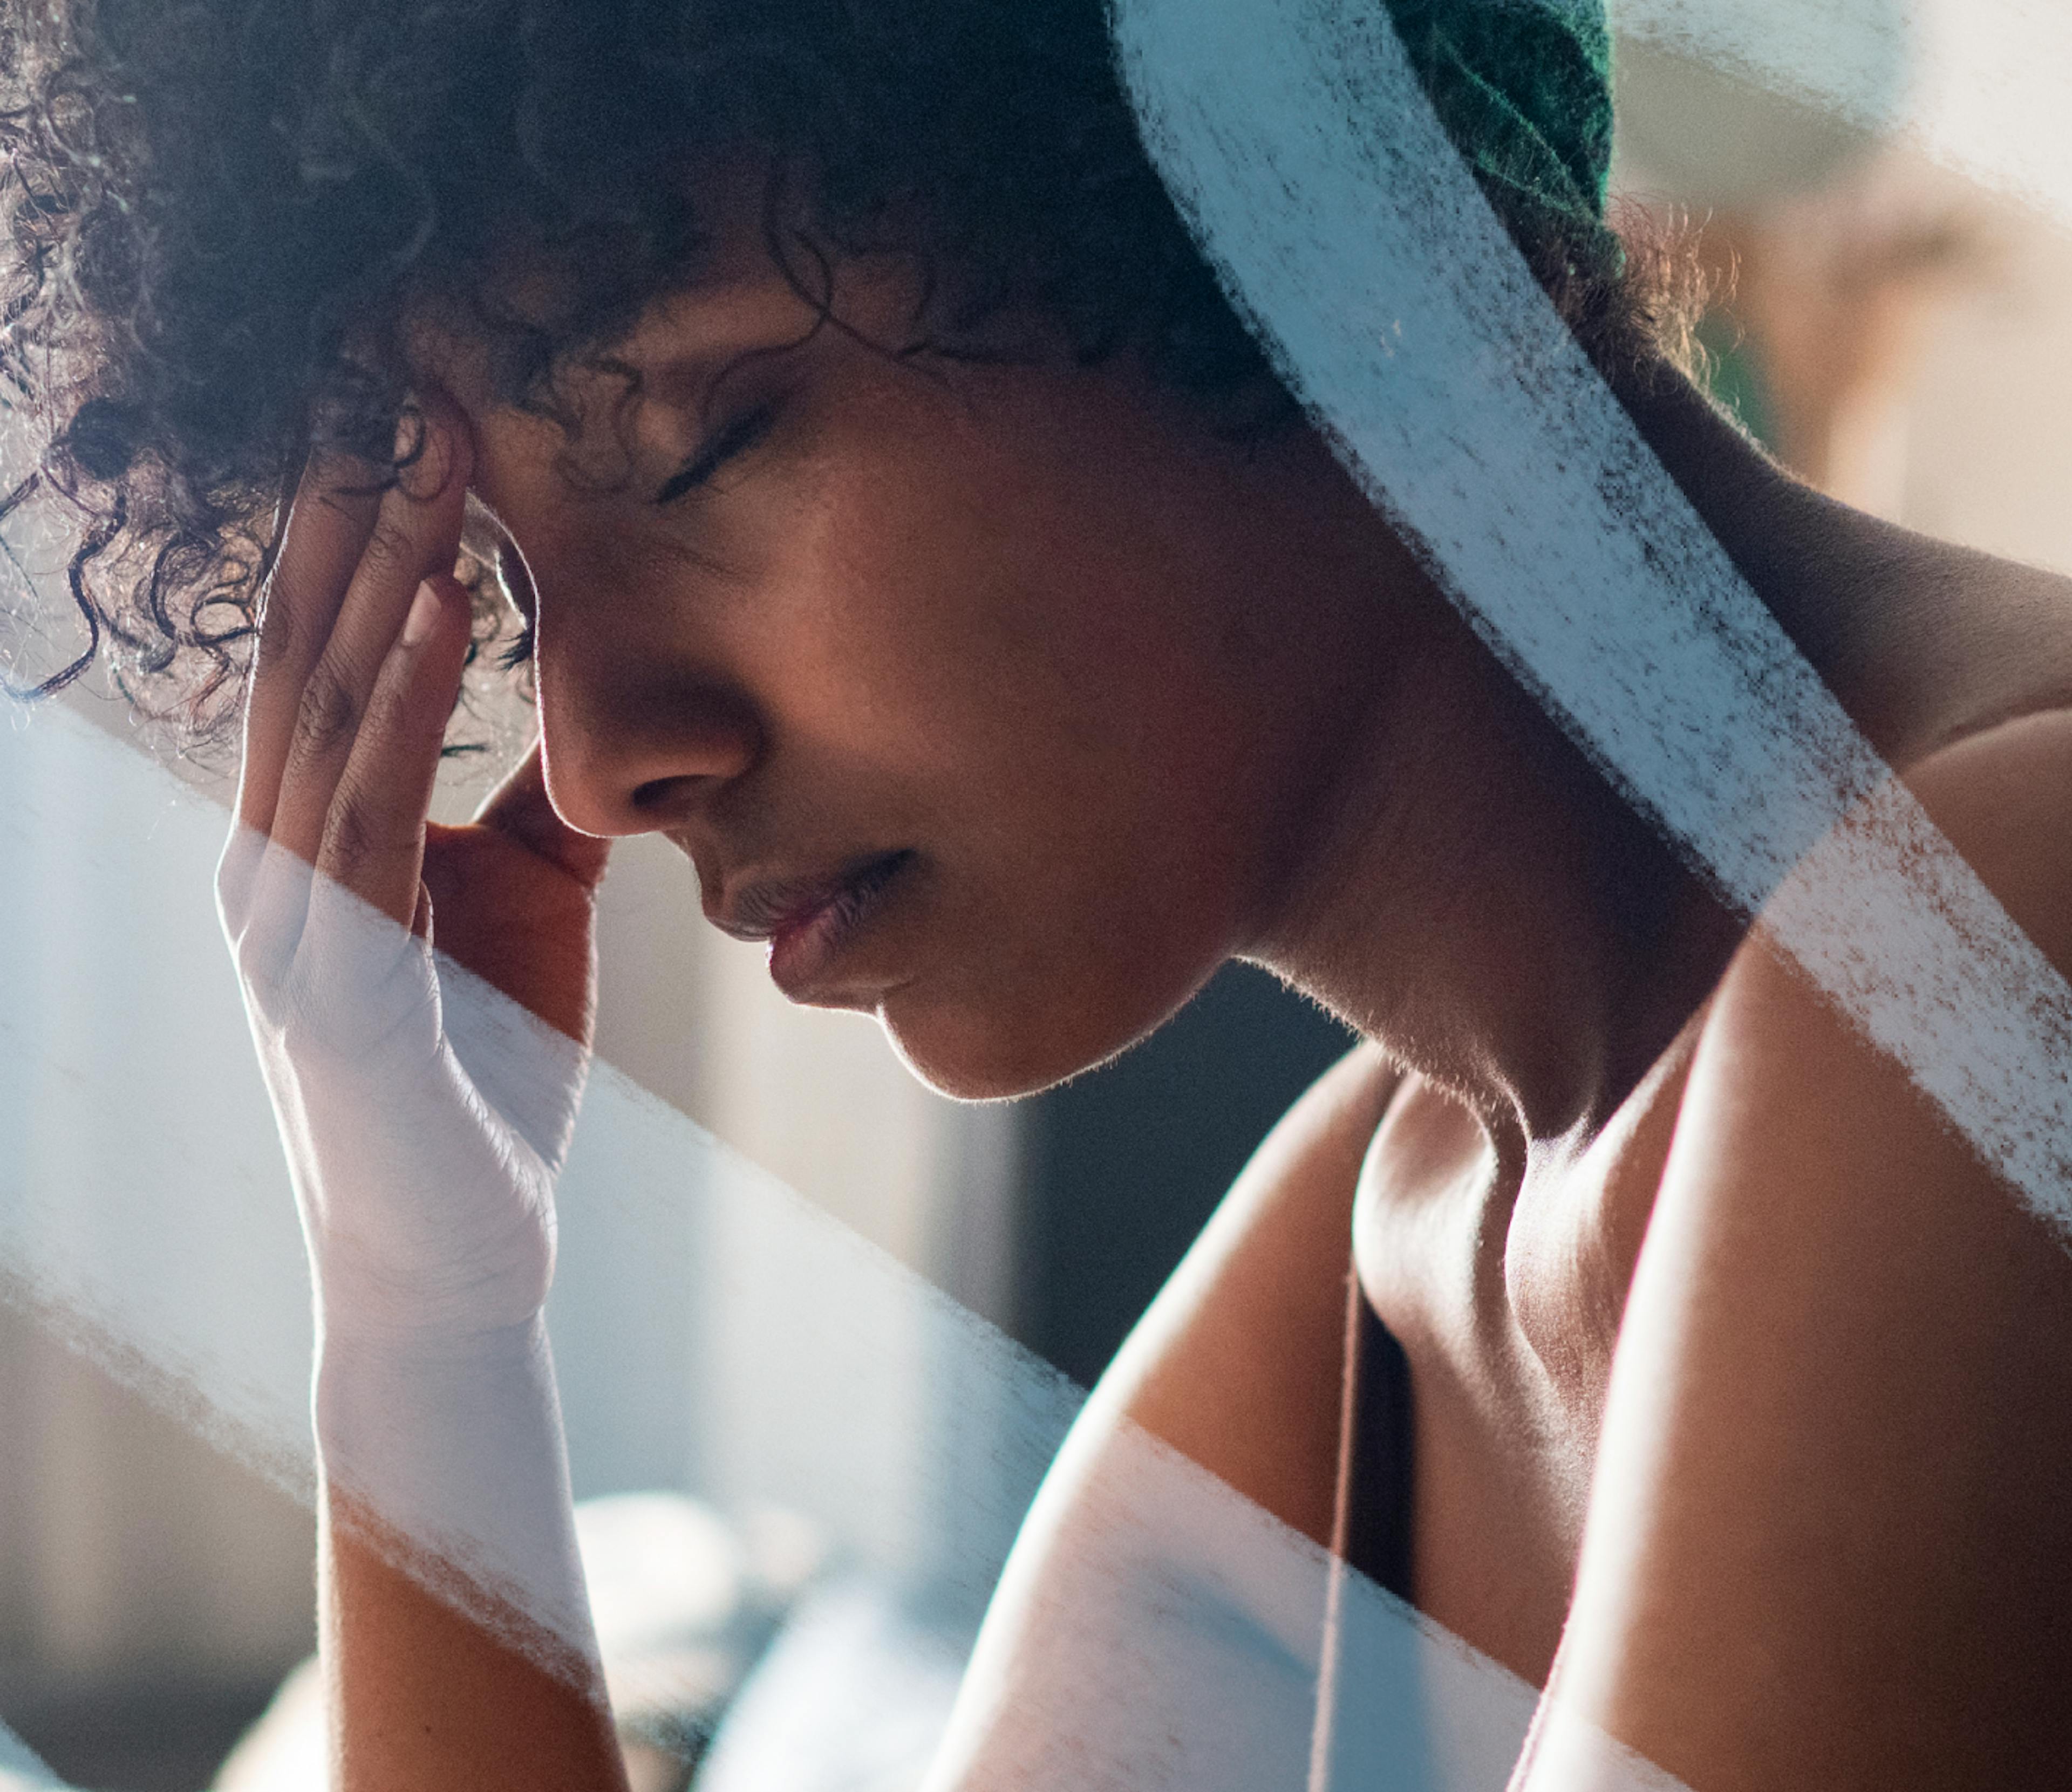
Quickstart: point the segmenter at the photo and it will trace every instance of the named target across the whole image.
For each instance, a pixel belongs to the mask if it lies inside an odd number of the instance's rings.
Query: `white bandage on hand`
[[[565,1454],[542,1315],[556,1250],[553,1183],[565,1155],[589,1061],[586,1049],[433,951],[430,944],[250,827],[237,824],[218,869],[219,905],[286,1150],[309,1253],[317,1314],[316,1434],[323,1473],[433,1574],[479,1614],[504,1611],[549,1634],[518,1640],[595,1656],[573,1528]]]

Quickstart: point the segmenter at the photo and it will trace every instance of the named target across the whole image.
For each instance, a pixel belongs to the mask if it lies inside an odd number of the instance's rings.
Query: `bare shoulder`
[[[1706,1787],[2057,1786],[2072,1747],[2072,1634],[2061,1617],[2072,1596],[2072,1510],[2060,1492],[2072,1476],[2072,1256],[2061,1236],[2029,1212],[1903,1072],[1812,986],[1758,925],[1732,966],[1706,1019],[1622,1331],[1574,1607],[1559,1675],[1565,1700],[1674,1774]],[[2061,973],[2072,963],[2072,716],[2038,715],[1965,739],[1910,768],[1906,779],[1936,824]]]
[[[2060,977],[2072,977],[2072,708],[2033,713],[1967,736],[1909,766],[1903,780],[1934,826]],[[1931,1110],[1918,1091],[1901,1091],[1904,1075],[1800,974],[1760,917],[1729,967],[1708,1013],[1687,1105],[1744,1110],[1751,1104],[1790,1101],[1803,1109],[1819,1094],[1824,1113],[1846,1116],[1860,1100],[1870,1109],[1899,1100],[1922,1118]],[[1971,1163],[1965,1172],[1990,1181],[1984,1165]],[[1695,1174],[1692,1152],[1685,1151],[1682,1167]]]
[[[1909,768],[1905,779],[1929,814],[2021,925],[2062,971],[2072,965],[2072,708],[2056,708],[2021,717],[1968,736]]]

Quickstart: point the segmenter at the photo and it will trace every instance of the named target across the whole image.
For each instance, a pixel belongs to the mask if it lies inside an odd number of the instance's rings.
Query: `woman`
[[[321,1308],[325,1635],[345,1785],[615,1786],[619,1768],[588,1673],[541,1303],[552,1262],[551,1183],[582,1064],[549,1035],[455,1041],[411,929],[578,1042],[588,1029],[588,912],[611,837],[660,830],[690,855],[714,922],[771,945],[772,975],[794,999],[871,1011],[920,1075],[967,1097],[1034,1090],[1126,1048],[1235,955],[1270,966],[1370,1038],[1289,1115],[1097,1400],[996,1612],[945,1780],[985,1787],[1096,1778],[1045,1691],[1133,1421],[1319,1543],[1338,1540],[1436,1621],[1698,1786],[2058,1785],[2066,1749],[2072,1266],[1914,1088],[1634,815],[1462,621],[1297,412],[1220,296],[1143,158],[1094,6],[400,5],[356,10],[102,6],[22,33],[14,360],[60,429],[46,471],[98,521],[76,569],[81,608],[141,679],[229,674],[268,568],[224,906],[302,1203]],[[1609,130],[1601,23],[1579,9],[1400,5],[1396,17],[1442,120],[1637,426],[1761,598],[2042,952],[2072,962],[2072,847],[2053,822],[2072,761],[2064,586],[1852,515],[1793,483],[1719,417],[1651,342],[1646,289],[1620,274],[1598,218]],[[524,618],[541,744],[471,828],[427,828],[426,798],[482,597],[501,586]],[[1360,1359],[1342,1443],[1343,1261],[1350,1226]],[[1581,1784],[1558,1749],[1527,1769],[1534,1787]]]

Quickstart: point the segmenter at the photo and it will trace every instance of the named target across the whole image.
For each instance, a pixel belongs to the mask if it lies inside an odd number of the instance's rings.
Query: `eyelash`
[[[668,504],[708,484],[727,461],[753,448],[764,438],[775,418],[778,405],[774,400],[736,416],[703,445],[687,465],[665,483],[654,501],[658,506]]]
[[[775,420],[779,406],[774,400],[745,413],[730,422],[697,452],[689,462],[665,483],[654,501],[659,506],[669,504],[707,485],[729,461],[754,447],[764,438]],[[534,648],[535,624],[528,618],[513,642],[500,654],[500,662],[505,670],[516,670],[530,662]]]
[[[518,636],[497,654],[497,663],[504,672],[516,671],[529,663],[532,657],[535,642],[535,624],[532,617],[519,609],[523,625]],[[512,576],[505,568],[503,557],[508,548],[500,548],[493,572],[515,609],[519,609],[514,597]]]
[[[497,655],[497,662],[500,669],[507,672],[516,671],[529,663],[533,654],[535,631],[533,623],[528,620],[524,622],[518,636]]]

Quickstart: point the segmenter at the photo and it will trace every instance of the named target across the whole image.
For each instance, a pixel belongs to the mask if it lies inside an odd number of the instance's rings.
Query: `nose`
[[[651,661],[615,667],[611,656],[560,655],[542,658],[537,670],[542,760],[549,797],[565,822],[586,834],[615,837],[679,827],[724,785],[746,773],[762,756],[763,732],[746,697],[711,674],[668,667]]]
[[[643,601],[639,583],[597,574],[612,558],[578,537],[559,539],[544,526],[539,531],[559,572],[543,592],[531,560],[486,492],[477,494],[498,579],[529,627],[545,785],[554,810],[569,827],[593,836],[616,837],[678,827],[721,786],[750,769],[765,751],[765,731],[746,690],[716,664],[711,641],[690,638],[670,624],[671,606]],[[506,475],[494,495],[533,500],[518,507],[535,514],[559,515],[569,506],[542,500],[511,472],[531,467],[524,456],[508,455],[489,467]]]

